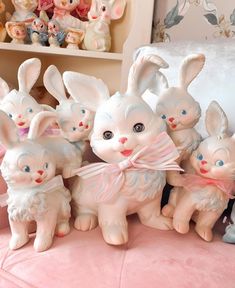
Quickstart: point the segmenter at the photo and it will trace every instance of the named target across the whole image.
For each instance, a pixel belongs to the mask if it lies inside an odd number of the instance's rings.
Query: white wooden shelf
[[[122,61],[123,59],[123,55],[122,53],[100,52],[96,52],[83,50],[79,50],[63,48],[57,47],[59,48],[46,47],[42,46],[38,46],[27,44],[19,44],[9,43],[3,42],[5,43],[0,43],[0,50],[14,51],[21,52],[29,52],[47,54],[51,54],[65,56],[85,57],[90,58],[102,59],[113,60]]]

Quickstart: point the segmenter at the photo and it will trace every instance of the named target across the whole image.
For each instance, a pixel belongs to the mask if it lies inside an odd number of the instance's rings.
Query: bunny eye
[[[140,123],[138,123],[133,126],[133,131],[137,133],[139,133],[143,131],[144,131],[145,127],[144,124]]]
[[[47,162],[46,162],[43,167],[44,169],[48,169],[49,165]]]
[[[11,118],[13,118],[13,115],[10,113],[7,115]]]
[[[187,111],[183,109],[182,111],[181,109],[181,114],[184,115],[188,114],[187,113]]]
[[[224,165],[224,161],[222,160],[217,160],[215,163],[216,166],[220,167]]]
[[[23,167],[23,171],[29,173],[31,170],[29,166],[27,165]]]
[[[114,135],[113,134],[111,131],[106,131],[103,133],[103,137],[105,140],[109,140],[112,139]]]
[[[85,109],[81,109],[82,114],[85,114],[86,110],[85,112]]]
[[[106,7],[104,6],[101,7],[102,12],[105,12],[106,11]]]
[[[164,120],[167,118],[165,114],[161,115],[161,118]]]
[[[27,111],[27,112],[32,113],[33,113],[33,109],[32,108],[28,108]]]
[[[197,159],[201,161],[202,159],[203,161],[203,155],[202,154],[198,154],[197,157]]]
[[[72,131],[76,131],[78,129],[76,127],[72,127]]]

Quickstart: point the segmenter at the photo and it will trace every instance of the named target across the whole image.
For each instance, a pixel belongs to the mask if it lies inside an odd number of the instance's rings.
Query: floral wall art
[[[231,38],[235,37],[235,0],[155,0],[155,6],[153,26],[153,42],[168,42],[178,40],[203,40],[219,38]]]

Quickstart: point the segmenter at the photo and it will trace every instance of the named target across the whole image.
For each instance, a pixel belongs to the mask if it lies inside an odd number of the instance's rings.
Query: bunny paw
[[[9,243],[9,247],[11,250],[15,250],[23,246],[29,241],[29,236],[27,235],[25,235],[21,236],[23,235],[14,234],[11,238]]]
[[[86,231],[94,229],[98,224],[97,216],[93,214],[88,214],[83,213],[85,214],[81,214],[75,218],[74,226],[77,230]]]
[[[57,223],[56,232],[55,230],[55,235],[58,237],[62,237],[66,235],[70,232],[70,227],[68,222],[63,222],[58,224]]]
[[[182,234],[186,234],[189,230],[189,225],[188,221],[184,221],[176,219],[174,219],[173,222],[173,226],[176,231]]]
[[[208,227],[204,226],[198,226],[196,225],[195,229],[198,235],[203,239],[208,242],[212,241],[213,237],[212,229]]]
[[[165,217],[169,217],[172,218],[174,213],[174,206],[169,204],[165,205],[162,209],[162,213]]]
[[[36,252],[42,252],[48,249],[52,245],[53,237],[50,235],[44,235],[40,237],[36,237],[35,241],[34,242],[34,248]]]
[[[141,223],[149,227],[150,227],[162,230],[172,230],[173,228],[172,223],[172,219],[163,215],[155,216],[151,215],[153,216],[148,218],[140,217]]]
[[[121,225],[105,225],[101,227],[102,229],[103,237],[106,242],[107,243],[113,245],[121,245],[127,243],[128,239],[128,237],[127,226]]]

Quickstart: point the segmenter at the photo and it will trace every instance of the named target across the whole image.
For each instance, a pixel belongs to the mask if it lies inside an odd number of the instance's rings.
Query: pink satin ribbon
[[[234,199],[235,198],[232,193],[235,189],[235,185],[233,180],[227,180],[223,179],[223,180],[208,178],[193,174],[183,174],[182,177],[184,178],[183,183],[183,187],[188,190],[193,192],[197,190],[197,187],[204,187],[208,185],[212,185],[215,186],[225,193],[230,199]]]
[[[153,143],[144,147],[134,155],[121,162],[112,164],[104,163],[96,163],[88,165],[78,169],[76,174],[81,177],[85,179],[89,178],[89,184],[96,188],[96,193],[95,197],[97,202],[106,202],[110,200],[119,192],[123,185],[125,181],[125,174],[123,171],[129,168],[134,168],[136,171],[144,169],[155,170],[174,170],[183,171],[174,160],[175,160],[180,156],[173,142],[166,132],[162,132],[162,133],[158,135]],[[92,176],[101,175],[98,180]]]

